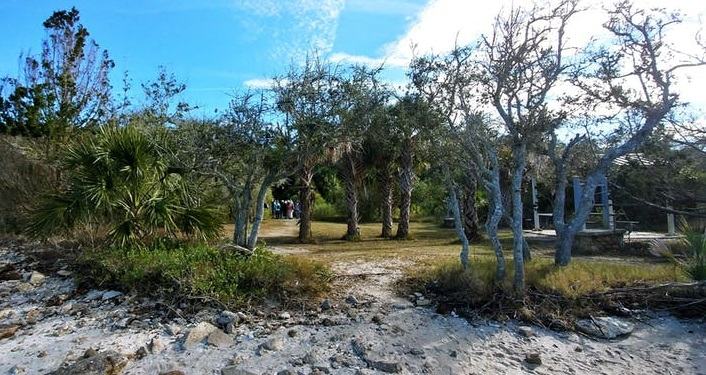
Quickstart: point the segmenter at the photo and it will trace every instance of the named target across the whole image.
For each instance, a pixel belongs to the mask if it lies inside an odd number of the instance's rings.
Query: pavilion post
[[[536,178],[532,175],[531,181],[532,201],[533,209],[533,213],[534,229],[532,230],[539,231],[541,230],[539,215],[538,202],[536,184]]]
[[[600,188],[601,195],[601,199],[603,222],[603,228],[610,228],[610,224],[609,201],[609,197],[607,177],[604,174],[601,178],[601,190]]]
[[[675,236],[676,234],[675,221],[675,215],[671,212],[670,211],[667,215],[667,219],[668,233],[669,236]],[[667,208],[672,209],[672,205],[668,202],[667,204]]]

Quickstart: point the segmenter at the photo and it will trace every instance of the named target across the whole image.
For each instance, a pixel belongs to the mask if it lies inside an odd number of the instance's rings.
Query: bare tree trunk
[[[565,204],[567,183],[566,178],[567,178],[565,169],[563,168],[556,170],[557,176],[557,182],[556,182],[553,212],[553,221],[557,238],[555,246],[555,264],[560,265],[566,265],[570,262],[571,254],[571,243],[567,252],[566,248],[566,244],[562,244],[567,240],[565,237]]]
[[[526,263],[532,260],[531,250],[526,238],[523,235],[523,261]]]
[[[392,232],[393,222],[392,218],[393,200],[393,188],[392,190],[393,178],[389,170],[386,168],[380,172],[380,181],[382,193],[382,203],[381,207],[382,215],[382,227],[381,238],[388,238],[392,237]]]
[[[250,205],[250,199],[248,199],[251,193],[248,181],[239,194],[235,195],[236,202],[234,204],[234,233],[233,240],[236,245],[241,246],[246,246],[247,236],[247,224]]]
[[[523,219],[523,206],[521,190],[524,171],[526,162],[525,157],[526,146],[522,141],[520,143],[513,145],[513,157],[514,165],[511,185],[512,203],[512,220],[513,244],[513,251],[515,271],[513,285],[516,292],[522,294],[524,293],[525,282],[524,267],[524,256],[525,244],[522,227]]]
[[[236,195],[235,201],[233,204],[232,213],[233,217],[233,221],[234,227],[232,240],[234,244],[238,244],[239,239],[241,235],[241,221],[240,214],[239,203]]]
[[[576,234],[582,229],[594,206],[595,190],[613,163],[615,159],[634,151],[639,145],[643,143],[672,107],[668,100],[659,110],[652,113],[646,118],[643,126],[621,145],[607,149],[595,168],[589,173],[584,186],[579,204],[575,209],[574,217],[557,232],[557,240],[555,252],[555,263],[560,266],[567,266],[571,260],[571,251]],[[559,190],[556,195],[564,201],[560,202],[555,199],[555,210],[559,208],[563,209],[566,194],[559,195]],[[566,221],[562,211],[562,219]]]
[[[505,278],[506,274],[506,263],[503,252],[502,245],[499,239],[498,232],[498,226],[503,217],[503,201],[500,177],[500,170],[498,164],[497,155],[494,151],[490,151],[488,156],[492,166],[492,170],[490,170],[485,180],[485,187],[488,193],[489,203],[489,210],[487,220],[485,226],[493,249],[496,257],[496,273],[495,278],[498,283],[502,282]]]
[[[485,223],[485,230],[490,238],[490,243],[495,253],[496,266],[495,267],[495,280],[500,281],[505,280],[505,258],[502,245],[498,236],[498,226],[503,217],[502,190],[500,190],[500,175],[496,169],[492,174],[491,180],[486,183],[486,188],[488,192],[489,203],[488,218]]]
[[[468,269],[469,265],[470,250],[468,238],[466,237],[462,221],[460,205],[456,189],[450,181],[449,184],[449,197],[448,204],[454,216],[454,227],[461,242],[462,248],[459,257],[464,270]]]
[[[347,231],[343,238],[343,239],[351,241],[360,240],[360,238],[358,204],[358,170],[355,158],[351,150],[344,153],[343,168],[343,174],[345,186],[347,211],[348,211],[347,220]]]
[[[256,208],[255,216],[247,243],[247,248],[253,250],[257,244],[259,228],[264,216],[264,203],[267,192],[274,179],[273,174],[268,174],[263,180],[260,186],[257,197]]]
[[[599,171],[593,171],[588,177],[583,189],[580,201],[579,207],[576,207],[573,219],[567,224],[564,225],[561,232],[557,232],[557,238],[555,256],[555,263],[560,266],[565,266],[569,264],[571,260],[573,243],[576,235],[583,227],[594,205],[595,195],[595,191],[598,185],[600,177],[602,173]]]
[[[235,228],[234,229],[234,235],[233,240],[236,245],[243,246],[245,245],[245,230],[246,232],[245,225],[246,219],[242,208],[240,207],[242,203],[236,204],[236,208],[234,224]]]
[[[585,138],[577,134],[566,146],[561,155],[557,154],[557,137],[556,133],[552,133],[548,151],[554,165],[556,181],[555,186],[555,193],[553,205],[553,222],[557,239],[555,246],[555,264],[560,265],[565,262],[565,266],[570,260],[570,245],[569,245],[568,255],[565,250],[566,245],[560,245],[567,240],[564,235],[566,224],[566,190],[568,182],[567,177],[567,164],[571,157],[573,148],[581,142]]]
[[[398,227],[396,235],[396,239],[407,239],[409,236],[409,225],[411,205],[411,198],[413,187],[414,172],[413,169],[413,158],[412,141],[411,139],[407,139],[402,149],[402,152],[400,160],[401,168],[399,176],[400,184],[400,218],[398,223]]]
[[[469,241],[473,241],[481,239],[480,225],[477,214],[475,197],[477,189],[477,183],[475,180],[465,185],[464,185],[462,213],[463,225],[465,234]]]
[[[312,241],[311,219],[313,200],[312,188],[313,168],[308,166],[306,166],[301,169],[299,178],[300,186],[299,197],[301,208],[301,215],[299,221],[299,231],[298,240],[303,243],[307,243]]]

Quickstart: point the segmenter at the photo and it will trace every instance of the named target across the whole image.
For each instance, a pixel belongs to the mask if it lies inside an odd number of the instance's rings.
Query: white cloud
[[[361,55],[353,55],[346,53],[338,52],[340,53],[333,53],[329,58],[330,62],[339,63],[362,64],[371,66],[378,65],[384,62],[384,59],[380,58],[375,58],[367,56]]]
[[[275,83],[274,79],[268,78],[256,78],[254,79],[250,79],[243,82],[243,85],[249,88],[254,89],[269,89],[273,87]]]
[[[533,2],[529,0],[502,0],[498,1],[464,0],[431,0],[411,21],[406,32],[394,41],[382,47],[380,56],[351,55],[344,52],[337,52],[330,56],[331,61],[375,65],[384,62],[386,67],[405,68],[414,56],[432,53],[443,53],[452,50],[457,43],[463,45],[478,40],[482,34],[490,32],[495,16],[503,9],[507,9],[513,6],[530,6]],[[693,35],[706,21],[706,0],[677,0],[667,3],[662,0],[638,0],[635,6],[645,8],[663,7],[672,10],[680,10],[685,17],[685,22],[672,28],[670,35],[673,41],[684,51],[693,51],[696,46]],[[581,5],[589,9],[578,14],[571,22],[567,32],[570,36],[570,46],[584,47],[591,38],[603,38],[608,34],[601,25],[608,18],[604,8],[612,6],[613,0],[584,0]],[[700,67],[687,70],[679,78],[677,89],[681,94],[683,100],[691,103],[694,107],[706,110],[706,98],[703,94],[703,87],[706,87],[706,68]]]
[[[247,12],[255,17],[255,19],[245,17],[244,22],[250,31],[270,40],[272,44],[270,56],[273,60],[288,62],[302,59],[308,52],[315,51],[322,53],[328,53],[331,49],[335,40],[339,17],[344,5],[344,0],[240,0],[235,3],[236,8]]]
[[[466,44],[473,40],[490,27],[493,17],[499,10],[499,2],[491,1],[447,0],[432,0],[413,18],[406,32],[396,40],[390,43],[382,48],[382,57],[372,57],[346,54],[340,52],[336,54],[340,61],[357,62],[372,62],[376,64],[383,61],[390,67],[402,68],[406,67],[415,54],[440,53],[452,50],[455,43]]]
[[[441,53],[452,50],[456,43],[463,44],[469,43],[490,27],[493,18],[500,8],[498,1],[439,0],[432,0],[420,13],[404,35],[397,40],[385,47],[385,55],[395,61],[411,60],[415,54]]]
[[[532,0],[501,0],[497,1],[465,0],[431,0],[410,23],[407,31],[396,40],[383,47],[381,57],[354,55],[349,55],[343,52],[333,54],[339,61],[353,61],[377,63],[385,60],[390,66],[404,66],[416,55],[449,52],[457,43],[463,45],[479,39],[482,34],[490,31],[494,18],[501,10],[521,6],[531,6]],[[590,10],[579,14],[571,23],[572,44],[582,45],[602,31],[602,23],[606,18],[602,6],[611,4],[611,0],[584,0],[582,5],[590,8]],[[706,16],[706,2],[699,0],[677,0],[671,4],[673,8],[682,10],[687,17],[687,26]],[[645,8],[666,6],[662,0],[642,0],[636,5]]]

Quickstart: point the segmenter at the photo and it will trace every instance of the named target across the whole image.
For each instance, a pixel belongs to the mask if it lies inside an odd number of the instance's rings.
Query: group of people
[[[272,213],[272,217],[276,219],[299,219],[301,211],[300,202],[294,202],[291,200],[274,200],[271,206]]]

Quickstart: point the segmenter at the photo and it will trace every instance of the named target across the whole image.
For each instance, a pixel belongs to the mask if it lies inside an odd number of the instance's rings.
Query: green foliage
[[[314,207],[312,213],[312,218],[316,220],[327,221],[335,221],[343,218],[343,212],[340,207],[337,207],[337,205],[330,203],[320,195],[317,193],[315,193]]]
[[[51,115],[44,110],[48,107],[51,96],[45,85],[37,84],[27,87],[20,85],[17,80],[9,79],[4,79],[0,84],[0,133],[37,137],[50,134],[50,128],[44,125],[51,123]],[[9,86],[10,92],[5,96],[3,90],[5,86]]]
[[[33,212],[27,232],[34,237],[45,237],[83,225],[107,229],[107,236],[111,242],[122,245],[133,243],[142,243],[156,236],[175,236],[179,234],[206,239],[217,236],[220,229],[220,219],[210,207],[203,203],[200,194],[190,187],[188,174],[168,164],[164,155],[165,150],[132,125],[118,128],[106,126],[99,128],[95,136],[87,134],[66,149],[61,158],[61,165],[67,176],[67,187],[58,193],[44,198]]]
[[[0,132],[16,135],[37,136],[65,136],[69,129],[94,127],[107,118],[111,109],[111,86],[109,80],[109,74],[114,65],[106,50],[100,50],[98,44],[89,38],[89,31],[80,23],[79,10],[73,9],[56,11],[42,24],[49,37],[42,42],[42,53],[38,56],[21,56],[22,65],[20,78],[4,78],[0,84]],[[7,86],[8,92],[4,94],[2,86]]]
[[[184,245],[165,243],[150,248],[142,247],[113,248],[84,254],[79,262],[81,283],[92,286],[116,288],[151,296],[159,295],[174,298],[205,298],[215,300],[227,306],[237,307],[253,302],[260,302],[266,298],[284,299],[316,295],[328,289],[331,271],[320,263],[293,257],[282,257],[262,248],[257,248],[252,256],[246,257],[236,253],[203,245]]]
[[[418,218],[428,218],[443,219],[447,214],[447,203],[446,205],[447,192],[443,185],[443,182],[435,176],[431,176],[427,174],[422,174],[416,183],[415,188],[412,193],[412,210],[414,215]]]

